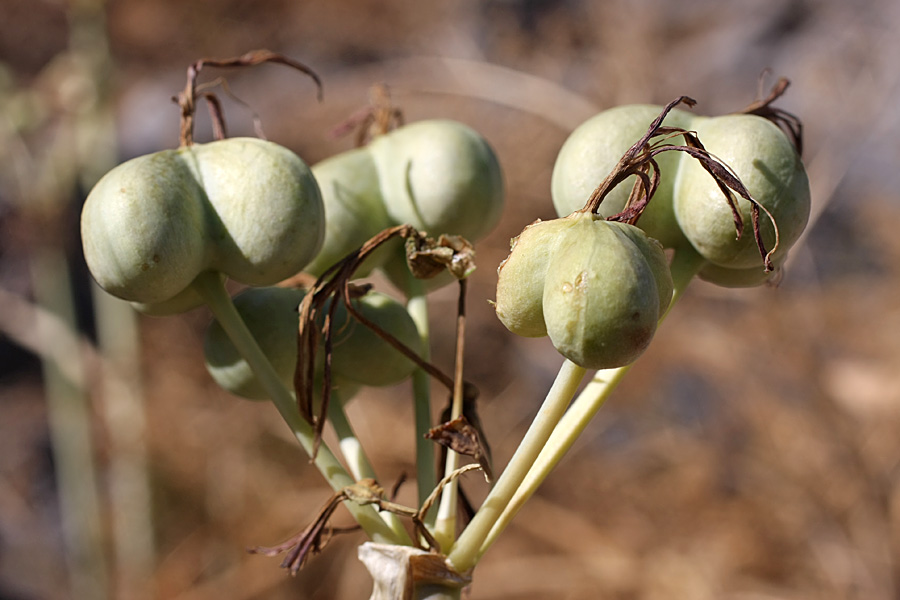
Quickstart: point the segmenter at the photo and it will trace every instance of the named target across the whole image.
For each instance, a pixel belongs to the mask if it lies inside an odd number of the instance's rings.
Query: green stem
[[[414,410],[417,483],[419,506],[423,504],[437,484],[435,469],[434,443],[424,437],[433,425],[431,416],[430,395],[431,377],[421,369],[416,369],[413,373],[412,378],[414,401]],[[407,305],[408,311],[417,327],[422,344],[422,359],[430,361],[430,339],[429,320],[426,293],[423,282],[410,276],[409,286],[411,290]],[[433,523],[435,513],[431,511],[425,522]]]
[[[631,364],[620,368],[599,370],[564,415],[519,488],[484,540],[479,550],[479,556],[486,552],[521,508],[568,451],[593,417],[630,369]],[[706,262],[691,247],[679,251],[675,254],[670,268],[674,285],[673,299],[667,311],[660,320],[662,322],[682,295],[690,282]]]
[[[213,272],[204,272],[195,279],[192,286],[203,298],[222,327],[262,384],[284,420],[307,453],[312,457],[314,442],[314,433],[311,425],[301,417],[292,394],[282,383],[278,375],[241,318],[217,274]],[[346,506],[356,520],[374,541],[411,544],[409,537],[400,540],[371,506],[363,506],[347,501]],[[322,443],[313,462],[334,490],[339,491],[355,482],[326,445]]]
[[[347,463],[353,478],[357,480],[368,478],[379,481],[375,471],[352,427],[344,408],[344,402],[337,390],[333,390],[328,409],[328,418],[338,438],[341,452]],[[397,515],[387,511],[382,511],[378,513],[394,532],[398,539],[402,539],[408,535]]]
[[[454,477],[442,492],[434,530],[434,535],[443,550],[449,549],[455,539],[458,496],[458,480]],[[465,324],[465,281],[460,281],[459,313],[457,319],[457,333],[453,397],[451,407],[450,421],[455,420],[463,414],[463,380]],[[444,471],[444,477],[449,477],[458,469],[459,455],[451,449],[447,449]]]
[[[462,573],[469,571],[478,561],[483,543],[532,466],[563,414],[586,372],[584,368],[565,360],[537,415],[509,463],[471,522],[462,533],[447,558],[455,569]]]

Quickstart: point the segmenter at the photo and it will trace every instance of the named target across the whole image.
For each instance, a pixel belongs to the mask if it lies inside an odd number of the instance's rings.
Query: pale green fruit
[[[398,383],[410,376],[416,367],[415,363],[403,355],[369,328],[352,317],[340,303],[335,313],[333,327],[334,334],[332,368],[335,375],[343,380],[369,386],[385,386]],[[354,306],[363,316],[391,334],[417,354],[421,354],[422,342],[415,324],[404,306],[389,296],[376,292],[370,292],[361,298],[353,301]]]
[[[556,249],[557,243],[561,238],[562,231],[570,227],[571,219],[555,219],[548,221],[537,221],[529,225],[512,241],[510,255],[498,266],[498,280],[495,307],[496,313],[501,322],[513,333],[526,337],[541,337],[548,334],[544,319],[543,306],[544,284],[547,274],[547,266]]]
[[[671,304],[674,288],[668,262],[661,243],[646,234],[639,228],[617,223],[619,232],[627,236],[643,256],[651,270],[657,289],[661,317]]]
[[[552,174],[551,189],[554,206],[558,215],[563,217],[583,208],[591,194],[613,169],[627,150],[645,134],[663,107],[651,105],[627,105],[609,109],[594,116],[575,129],[560,149]],[[656,156],[662,177],[659,186],[637,225],[651,236],[657,239],[666,247],[677,247],[685,241],[675,219],[672,206],[672,190],[681,152],[668,151]],[[635,179],[633,175],[615,187],[600,204],[599,212],[604,218],[621,212],[631,192]],[[673,109],[666,117],[663,125],[688,128],[693,116],[684,110]],[[684,140],[675,137],[670,143],[681,145]]]
[[[88,267],[98,284],[109,293],[129,301],[152,303],[167,301],[182,292],[208,264],[209,225],[205,207],[205,196],[190,167],[185,163],[182,150],[165,150],[131,160],[116,167],[99,180],[88,196],[81,214],[81,230],[84,252]]]
[[[234,305],[247,327],[274,368],[282,384],[293,391],[293,381],[297,358],[298,308],[306,292],[292,288],[268,287],[264,288],[250,288],[234,297]],[[269,399],[266,390],[218,322],[214,320],[207,329],[204,342],[204,351],[207,370],[219,386],[235,395],[254,400]]]
[[[397,225],[408,224],[436,239],[442,234],[460,235],[474,243],[494,227],[499,220],[503,205],[503,182],[499,164],[493,150],[481,136],[465,125],[447,120],[429,120],[409,124],[373,139],[367,147],[344,152],[317,165],[312,169],[321,186],[326,209],[327,232],[323,250],[306,271],[317,276],[383,229]],[[378,265],[394,285],[408,295],[413,292],[401,242],[390,242],[374,253],[357,272],[357,276],[365,276]],[[423,282],[425,289],[430,290],[452,282],[452,276],[443,275]]]
[[[269,285],[298,273],[318,252],[324,233],[324,211],[316,182],[303,161],[290,151],[274,143],[252,138],[235,138],[164,151],[130,160],[107,173],[90,192],[82,212],[81,227],[84,250],[89,269],[99,285],[113,295],[144,305],[165,303],[180,295],[202,271],[215,271],[248,285]],[[187,294],[160,309],[165,313],[172,307],[187,309],[200,296]]]
[[[791,143],[778,127],[766,119],[751,115],[729,115],[697,121],[694,125],[700,140],[708,151],[730,167],[744,184],[753,198],[770,212],[778,226],[780,245],[774,257],[774,262],[779,262],[805,229],[810,213],[810,195],[808,179],[800,158]],[[731,210],[716,183],[696,160],[685,158],[681,162],[674,190],[674,205],[676,217],[685,235],[700,255],[718,266],[739,269],[749,269],[763,264],[752,232],[750,202],[740,198],[739,207],[744,223],[742,239],[737,239]],[[773,227],[768,216],[763,213],[759,216],[765,247],[771,250],[775,240]]]
[[[450,120],[429,120],[409,124],[372,140],[368,147],[377,167],[382,197],[389,216],[395,224],[409,224],[435,238],[441,234],[461,235],[472,242],[481,238],[493,228],[499,220],[503,205],[503,183],[499,164],[493,150],[479,134],[465,125]]]
[[[332,157],[314,165],[312,171],[319,185],[325,210],[326,231],[324,244],[320,252],[304,270],[318,277],[329,268],[381,231],[391,226],[381,195],[375,163],[368,148],[358,148]],[[359,277],[364,277],[387,257],[386,252],[375,252],[355,274]]]
[[[218,227],[212,230],[212,267],[238,282],[256,286],[270,285],[299,273],[319,251],[324,235],[324,211],[318,186],[308,167],[295,153],[274,143],[254,138],[233,138],[192,147],[201,181],[213,211],[208,215]]]
[[[381,386],[397,383],[409,376],[415,368],[415,364],[363,325],[351,317],[344,306],[339,303],[334,314],[332,370],[333,385],[343,388],[345,398],[360,385]],[[291,288],[250,288],[234,297],[235,307],[263,352],[269,359],[284,386],[292,390],[297,359],[298,307],[304,298],[304,291]],[[267,392],[217,321],[213,321],[207,331],[204,346],[207,369],[220,386],[236,395],[251,399],[266,399]],[[421,349],[421,342],[412,319],[401,304],[384,294],[371,292],[353,301],[357,310],[418,353]],[[318,350],[315,378],[319,386],[322,379],[324,340]],[[324,320],[324,313],[319,320],[320,328]]]
[[[634,226],[602,220],[593,215],[576,213],[571,227],[566,229],[549,262],[544,286],[543,311],[548,334],[554,346],[562,355],[582,367],[594,369],[614,368],[630,364],[647,348],[655,332],[658,320],[668,306],[671,294],[659,291],[672,289],[671,275],[652,268],[645,257],[645,250],[659,255],[652,262],[665,261],[662,248],[648,243],[639,248],[633,241]]]
[[[729,288],[744,288],[755,287],[777,280],[780,270],[780,265],[776,265],[774,270],[766,272],[762,266],[738,269],[723,267],[710,263],[702,268],[698,274],[700,279],[719,286]],[[787,257],[783,255],[781,263]]]

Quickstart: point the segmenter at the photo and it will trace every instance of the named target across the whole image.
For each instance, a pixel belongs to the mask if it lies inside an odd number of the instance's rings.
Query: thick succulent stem
[[[315,436],[311,425],[302,418],[293,396],[283,384],[275,370],[244,323],[216,273],[204,272],[196,278],[192,285],[203,298],[222,327],[262,384],[284,420],[308,454],[313,455]],[[348,501],[346,506],[356,520],[373,540],[391,543],[412,544],[407,534],[404,540],[383,521],[371,506],[362,506]],[[339,491],[355,482],[326,445],[322,444],[314,458],[314,463],[334,490]]]
[[[416,369],[412,376],[414,400],[414,414],[416,438],[416,461],[418,496],[420,506],[426,500],[437,483],[433,442],[425,438],[425,435],[433,425],[431,416],[430,395],[431,377],[422,369]],[[418,329],[422,344],[422,359],[430,361],[430,339],[426,293],[422,282],[410,276],[410,284],[413,291],[408,300],[407,308]],[[433,515],[425,521],[433,522]]]
[[[563,414],[587,370],[566,359],[563,364],[537,415],[515,453],[473,519],[460,536],[447,558],[457,571],[465,573],[475,566],[480,556],[482,545],[529,471]]]
[[[463,374],[465,339],[465,300],[467,281],[463,278],[459,283],[459,294],[457,324],[456,357],[453,392],[450,419],[454,420],[463,415],[463,391],[464,383]],[[435,536],[442,548],[446,549],[450,547],[455,538],[458,495],[458,480],[453,478],[442,493],[441,499],[435,525]],[[449,477],[458,469],[459,455],[453,450],[448,448],[444,469],[444,476]]]
[[[357,437],[345,412],[343,400],[339,394],[335,394],[328,406],[328,417],[338,438],[340,451],[352,475],[356,480],[371,479],[378,481],[377,475],[362,445]],[[406,531],[397,515],[387,511],[382,511],[378,513],[395,533],[400,540],[407,535]]]

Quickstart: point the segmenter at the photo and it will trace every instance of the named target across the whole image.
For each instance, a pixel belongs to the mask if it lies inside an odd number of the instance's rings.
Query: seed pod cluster
[[[607,221],[596,214],[577,212],[566,217],[530,225],[513,242],[511,253],[498,270],[496,312],[501,321],[511,332],[530,337],[549,336],[554,346],[563,356],[586,368],[597,369],[618,367],[631,363],[644,351],[655,333],[657,322],[671,301],[673,285],[662,246],[639,229],[627,224]]]
[[[722,285],[758,285],[771,277],[763,270],[763,261],[749,226],[751,222],[751,203],[744,199],[737,199],[737,209],[743,220],[745,232],[737,238],[732,210],[715,181],[696,159],[681,151],[667,151],[656,155],[661,175],[660,186],[636,224],[667,247],[677,248],[690,244],[699,254],[715,266],[704,271],[704,278]],[[662,123],[695,132],[706,150],[732,171],[762,208],[759,220],[762,239],[767,249],[773,249],[776,241],[774,221],[778,231],[778,247],[771,259],[775,265],[783,263],[789,249],[805,228],[810,212],[810,194],[807,176],[799,155],[785,134],[771,121],[755,115],[738,114],[715,117],[699,117],[675,108]],[[645,133],[662,107],[630,104],[604,111],[579,126],[564,143],[554,167],[552,182],[552,194],[557,213],[562,216],[581,208],[593,190],[615,166],[622,154]],[[622,210],[635,180],[631,177],[611,191],[600,206],[599,213],[609,217]],[[673,137],[668,143],[678,144],[680,140]]]

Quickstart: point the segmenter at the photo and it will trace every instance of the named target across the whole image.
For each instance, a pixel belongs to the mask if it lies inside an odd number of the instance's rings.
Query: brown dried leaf
[[[432,440],[441,445],[460,454],[470,457],[480,465],[488,480],[493,480],[490,461],[486,446],[478,429],[471,424],[465,416],[461,416],[456,419],[441,424],[429,430],[425,437]]]

